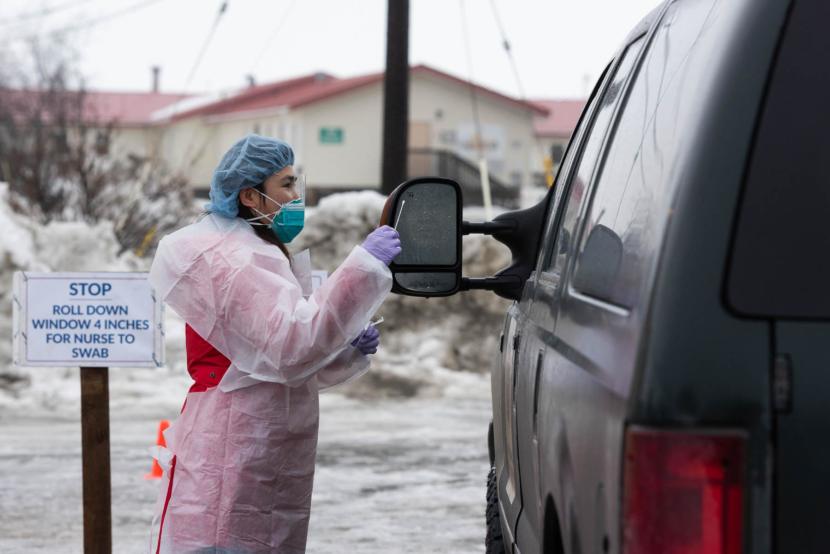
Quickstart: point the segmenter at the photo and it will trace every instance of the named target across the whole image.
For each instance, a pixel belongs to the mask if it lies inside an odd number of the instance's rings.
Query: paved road
[[[424,553],[442,551],[461,553],[483,552],[483,497],[487,466],[486,435],[490,406],[484,387],[473,387],[471,397],[404,400],[357,401],[335,394],[323,395],[320,441],[308,547],[308,553]],[[0,553],[82,553],[80,426],[79,419],[50,419],[42,415],[23,419],[3,418],[0,424]],[[147,551],[149,525],[157,491],[157,482],[142,479],[150,464],[147,448],[155,438],[157,421],[167,414],[133,413],[128,416],[114,414],[111,426],[112,445],[113,551],[120,554]]]

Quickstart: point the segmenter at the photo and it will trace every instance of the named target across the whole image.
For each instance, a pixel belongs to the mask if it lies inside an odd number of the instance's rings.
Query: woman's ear
[[[239,196],[240,202],[245,206],[249,208],[254,208],[258,207],[258,200],[259,200],[257,192],[252,188],[246,188],[240,191]]]

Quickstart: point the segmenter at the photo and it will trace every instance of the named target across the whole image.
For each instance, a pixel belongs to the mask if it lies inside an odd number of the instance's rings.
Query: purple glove
[[[364,355],[373,354],[377,352],[377,348],[379,344],[379,332],[373,325],[369,325],[365,331],[350,344],[355,347]]]
[[[362,244],[362,247],[379,260],[388,266],[401,251],[401,244],[398,232],[394,229],[388,226],[383,226],[376,229],[371,233],[367,237]]]

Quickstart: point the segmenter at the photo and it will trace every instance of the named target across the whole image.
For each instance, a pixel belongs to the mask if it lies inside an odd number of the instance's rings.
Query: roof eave
[[[291,106],[287,105],[236,112],[231,112],[216,114],[207,114],[203,116],[203,121],[207,124],[215,124],[230,121],[249,119],[260,117],[277,116],[287,115],[290,111]]]
[[[473,83],[472,84],[476,91],[481,92],[494,99],[506,102],[529,110],[541,116],[549,116],[549,110],[530,101],[513,98],[504,94],[477,84]],[[428,66],[422,64],[411,67],[411,73],[422,72],[431,74],[463,85],[470,86],[470,82],[460,78]]]

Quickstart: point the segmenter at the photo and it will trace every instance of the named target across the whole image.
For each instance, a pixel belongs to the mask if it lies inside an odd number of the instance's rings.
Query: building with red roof
[[[537,116],[534,122],[534,131],[536,136],[545,152],[550,156],[555,166],[559,165],[562,159],[569,140],[575,130],[587,100],[572,99],[570,100],[534,100],[533,103],[545,109],[548,113],[543,116]]]
[[[215,165],[229,146],[245,134],[253,132],[285,140],[294,146],[298,168],[307,174],[310,187],[329,191],[379,187],[381,168],[383,72],[343,79],[322,72],[291,79],[249,87],[226,94],[206,97],[148,93],[90,93],[89,111],[115,123],[121,150],[132,148],[135,154],[161,157],[172,169],[185,173],[197,188],[208,186]],[[435,174],[437,170],[432,153],[441,151],[477,168],[479,157],[486,157],[493,180],[515,188],[531,182],[532,175],[542,170],[535,139],[537,119],[547,117],[549,112],[543,103],[522,101],[421,64],[410,69],[410,148],[418,154],[410,159],[410,175]],[[474,101],[480,120],[475,120]]]
[[[86,93],[86,114],[90,119],[100,121],[113,121],[118,128],[141,127],[146,127],[153,124],[153,114],[165,107],[189,97],[183,94],[122,92],[113,92],[91,91]]]

